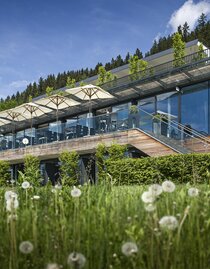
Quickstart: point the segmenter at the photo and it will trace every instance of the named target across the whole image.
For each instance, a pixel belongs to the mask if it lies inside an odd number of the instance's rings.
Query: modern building
[[[210,92],[210,51],[206,47],[202,53],[198,50],[199,42],[195,40],[186,44],[186,55],[181,66],[174,66],[172,48],[143,59],[149,62],[149,68],[136,74],[129,75],[128,65],[117,68],[111,71],[119,77],[113,81],[104,84],[100,87],[111,95],[96,99],[86,100],[77,94],[73,95],[70,89],[62,88],[64,100],[57,106],[53,103],[47,102],[47,98],[42,96],[33,101],[34,106],[41,107],[40,113],[36,112],[26,113],[25,106],[18,107],[8,111],[0,112],[0,160],[10,161],[12,168],[12,177],[17,178],[18,171],[21,167],[25,154],[31,154],[40,157],[42,170],[53,180],[58,169],[58,155],[65,150],[75,150],[81,155],[81,164],[82,178],[85,178],[85,168],[88,164],[90,157],[94,153],[98,143],[104,143],[109,146],[113,143],[126,144],[129,150],[128,154],[134,157],[147,156],[161,156],[171,154],[179,154],[194,152],[209,152],[210,148]],[[96,84],[96,77],[86,79],[86,83]]]

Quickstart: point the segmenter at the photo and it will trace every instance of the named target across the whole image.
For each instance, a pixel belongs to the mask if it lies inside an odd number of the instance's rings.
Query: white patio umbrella
[[[51,109],[56,110],[56,114],[57,130],[57,140],[58,138],[58,114],[59,110],[69,108],[73,106],[79,105],[80,103],[72,99],[59,94],[53,94],[55,95],[48,96],[40,99],[35,102],[35,103],[46,107]]]
[[[11,121],[3,119],[0,118],[0,127],[5,125],[11,123]],[[3,129],[0,129],[0,137],[4,135],[1,134],[2,130]]]
[[[66,89],[65,91],[83,100],[88,100],[89,102],[89,115],[91,112],[91,100],[96,99],[107,99],[114,98],[114,96],[113,96],[109,93],[98,86],[96,86],[94,85],[90,84],[88,85],[72,88]]]
[[[27,119],[24,115],[20,114],[22,113],[17,110],[18,107],[10,109],[0,112],[0,118],[12,122],[13,126],[12,130],[13,136],[13,148],[14,146],[14,138],[15,126],[15,122],[17,122],[22,121]]]
[[[0,126],[3,126],[7,124],[11,123],[11,121],[5,119],[1,119],[0,117]]]
[[[45,114],[52,112],[52,109],[45,107],[42,106],[32,102],[28,102],[30,103],[26,103],[18,107],[17,106],[18,111],[28,119],[30,119],[31,126],[31,146],[32,144],[32,136],[33,122],[33,118],[35,117],[39,117]]]
[[[96,99],[107,99],[114,98],[114,96],[113,96],[109,93],[98,86],[97,86],[90,84],[88,85],[83,86],[67,89],[65,91],[83,100],[88,100],[89,104],[88,103],[89,109],[89,117],[90,119],[91,109],[91,100]],[[89,123],[89,127],[88,129],[90,135],[90,121]]]

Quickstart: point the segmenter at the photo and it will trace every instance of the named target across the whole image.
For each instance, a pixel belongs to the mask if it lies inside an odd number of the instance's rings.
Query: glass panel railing
[[[205,49],[205,50],[197,52],[194,53],[183,57],[177,60],[175,60],[160,64],[155,66],[149,67],[146,69],[142,71],[140,71],[136,73],[121,77],[109,82],[107,82],[102,85],[103,89],[108,90],[123,86],[141,81],[142,80],[165,73],[170,72],[173,70],[179,70],[183,68],[199,67],[204,66],[210,64],[210,49]]]
[[[75,120],[70,120],[65,123],[52,124],[48,127],[24,131],[13,135],[12,134],[0,137],[0,151],[4,150],[22,148],[28,146],[45,144],[55,142],[72,139],[120,131],[136,128],[144,132],[179,152],[185,153],[195,151],[203,151],[205,147],[208,147],[207,143],[194,134],[193,132],[174,122],[162,117],[161,115],[154,115],[147,112],[140,108],[136,113],[131,114],[128,109],[105,114],[89,118],[79,118]]]
[[[205,151],[208,146],[206,141],[204,141],[198,137],[191,131],[187,129],[182,126],[180,126],[175,122],[168,120],[166,116],[164,119],[161,115],[153,115],[146,112],[141,109],[140,108],[139,112],[141,116],[140,119],[140,129],[144,131],[148,134],[152,136],[176,150],[182,153],[193,152]]]

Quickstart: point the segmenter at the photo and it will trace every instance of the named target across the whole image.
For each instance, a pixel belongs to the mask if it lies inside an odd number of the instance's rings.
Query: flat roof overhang
[[[142,99],[150,96],[175,90],[176,86],[182,87],[210,79],[210,57],[175,68],[171,66],[167,66],[168,63],[155,67],[155,75],[152,74],[152,69],[147,71],[151,73],[145,75],[145,78],[140,72],[139,74],[129,75],[101,85],[102,88],[114,96],[114,99],[100,99],[92,100],[91,103],[92,110],[95,110],[118,104],[135,99]],[[81,105],[65,109],[59,110],[59,119],[65,119],[74,117],[88,112],[89,105],[87,101],[81,101],[80,99]],[[36,126],[55,121],[55,112],[47,114],[33,120],[33,126]],[[25,129],[30,128],[30,120],[26,121],[18,122],[18,126],[16,126],[16,132]],[[7,133],[12,132],[13,125],[10,123],[0,127],[0,133],[4,134]],[[77,98],[71,95],[72,99],[78,100]],[[61,89],[65,92],[65,88]],[[68,94],[66,94],[67,98]]]

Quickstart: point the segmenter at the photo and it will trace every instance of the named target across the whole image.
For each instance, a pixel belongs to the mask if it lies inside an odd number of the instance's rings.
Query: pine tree
[[[197,30],[198,28],[198,30],[202,30],[202,28],[206,25],[207,21],[207,16],[203,13],[202,13],[198,20]]]
[[[188,38],[190,29],[188,24],[189,23],[185,22],[182,28],[182,33],[184,41],[186,42]]]
[[[143,57],[143,55],[141,51],[137,48],[135,54],[133,55],[135,55],[140,59],[144,58]]]
[[[128,64],[130,57],[129,51],[126,55],[125,60],[124,59],[125,64]]]

